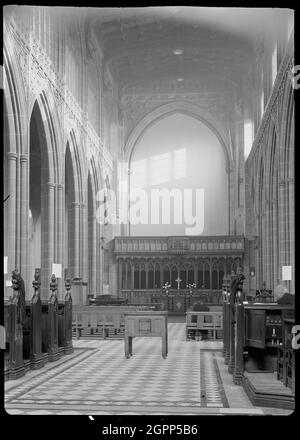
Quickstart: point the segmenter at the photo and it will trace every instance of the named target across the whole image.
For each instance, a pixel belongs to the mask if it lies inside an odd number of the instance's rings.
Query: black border
[[[137,426],[137,429],[145,429],[146,424],[198,424],[198,434],[191,438],[200,438],[207,435],[212,436],[219,434],[223,437],[240,437],[249,434],[256,437],[262,434],[262,429],[266,428],[268,438],[273,434],[289,436],[293,435],[292,428],[297,419],[299,412],[297,385],[296,379],[296,410],[289,416],[271,416],[267,415],[259,416],[245,416],[227,415],[222,417],[210,416],[180,416],[176,415],[170,416],[104,416],[106,417],[96,416],[91,420],[86,416],[53,416],[49,418],[45,416],[36,417],[21,415],[11,417],[4,409],[4,401],[1,410],[1,434],[11,438],[28,436],[31,440],[38,439],[45,435],[55,438],[81,438],[94,440],[109,437],[101,435],[101,428],[110,424],[117,426]],[[246,1],[231,1],[221,2],[203,1],[199,4],[178,2],[151,4],[153,3],[142,4],[115,2],[112,6],[112,2],[106,2],[77,4],[73,2],[53,2],[52,6],[89,7],[135,7],[158,6],[196,6],[252,8],[289,8],[295,10],[295,36],[297,35],[298,7],[295,3],[290,1],[280,2],[269,2],[261,0],[250,0]],[[3,371],[1,371],[1,395],[4,396],[4,384]],[[298,47],[296,43],[295,48],[295,65],[297,65],[298,55]],[[139,433],[132,438],[150,438],[146,435]],[[32,2],[26,1],[23,5],[39,5],[37,1]],[[296,311],[299,307],[299,297],[295,294]],[[2,214],[0,228],[3,241],[3,217]],[[300,91],[295,90],[296,112],[297,108],[297,100]],[[299,365],[299,350],[296,350],[296,365]],[[3,324],[3,306],[0,310],[1,323]],[[3,186],[3,180],[1,177],[2,198],[4,201]],[[4,359],[3,350],[0,351],[2,366]],[[297,147],[295,153],[295,168],[297,161]],[[297,129],[295,135],[295,146],[297,146]],[[1,270],[1,277],[3,286],[3,275]],[[3,96],[0,103],[3,107]],[[22,5],[20,1],[14,4]],[[1,64],[3,66],[3,54]],[[3,125],[3,117],[0,121]]]

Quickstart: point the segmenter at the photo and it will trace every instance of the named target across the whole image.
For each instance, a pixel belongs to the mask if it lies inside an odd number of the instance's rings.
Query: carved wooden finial
[[[17,268],[15,268],[12,272],[12,288],[15,290],[19,290],[20,285],[19,280],[20,282],[20,274]]]
[[[54,293],[56,290],[57,292],[58,285],[56,277],[54,274],[52,274],[51,279],[50,286],[50,290]]]
[[[40,277],[40,270],[36,269],[34,275],[34,279],[32,283],[32,285],[35,291],[39,289],[41,284]]]
[[[65,284],[65,288],[68,294],[70,292],[71,288],[71,281],[69,277],[67,279],[66,277]]]

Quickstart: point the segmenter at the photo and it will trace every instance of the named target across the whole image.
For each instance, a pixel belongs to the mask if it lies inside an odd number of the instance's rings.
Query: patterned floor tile
[[[29,371],[26,380],[14,387],[9,386],[5,397],[7,411],[11,410],[14,415],[23,410],[25,414],[78,414],[88,411],[90,406],[100,414],[119,414],[123,405],[123,414],[133,409],[132,413],[136,414],[134,407],[142,407],[138,410],[150,415],[151,407],[172,409],[181,408],[224,408],[228,406],[214,353],[222,347],[220,341],[185,341],[185,323],[169,323],[169,352],[166,360],[161,357],[161,345],[157,338],[136,338],[133,342],[133,356],[129,359],[125,359],[124,340],[74,340],[75,354],[70,360],[66,359],[58,366],[31,376]],[[113,410],[105,411],[108,407]],[[77,351],[80,356],[76,356]]]

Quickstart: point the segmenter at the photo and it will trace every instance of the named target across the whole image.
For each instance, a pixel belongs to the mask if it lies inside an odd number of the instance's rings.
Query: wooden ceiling
[[[252,43],[245,33],[232,32],[216,23],[210,13],[209,18],[201,15],[202,8],[176,8],[162,7],[160,8],[115,8],[99,10],[99,13],[90,18],[92,27],[104,57],[105,62],[115,80],[119,82],[121,87],[135,83],[146,83],[164,80],[194,81],[200,78],[221,79],[223,84],[227,83],[226,87],[240,87],[241,78],[250,72],[252,61]]]

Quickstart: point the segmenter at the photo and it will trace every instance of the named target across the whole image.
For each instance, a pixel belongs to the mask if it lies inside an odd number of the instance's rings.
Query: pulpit
[[[135,337],[161,337],[162,341],[162,357],[166,359],[168,351],[168,326],[167,317],[168,313],[163,311],[134,311],[134,312],[125,312],[125,354],[126,358],[130,358],[132,355],[132,339]]]

